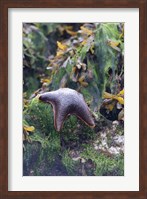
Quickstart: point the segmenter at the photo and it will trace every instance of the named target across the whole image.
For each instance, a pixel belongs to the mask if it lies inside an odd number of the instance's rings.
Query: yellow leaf
[[[121,42],[117,41],[108,40],[108,45],[112,47],[115,47],[119,45],[120,43]]]
[[[86,76],[81,76],[78,80],[80,83],[84,81],[85,77]]]
[[[58,51],[57,52],[56,56],[59,57],[63,55],[64,53],[64,52],[60,50]]]
[[[66,32],[72,36],[76,36],[77,34],[78,33],[67,29]]]
[[[68,26],[70,25],[64,27],[66,31],[67,30],[72,30],[73,28],[73,26]]]
[[[80,28],[83,32],[84,33],[88,35],[89,36],[90,34],[91,36],[93,32],[92,31],[88,29],[83,26],[80,27]]]
[[[31,132],[35,130],[34,126],[26,126],[26,125],[23,127],[25,131],[27,131]]]
[[[85,79],[85,76],[83,74],[78,80],[78,81],[81,85],[85,87],[89,85],[88,84],[85,80],[84,82]]]
[[[108,40],[107,43],[109,46],[116,50],[120,52],[120,48],[116,47],[121,43],[118,41],[116,41]]]
[[[115,97],[115,99],[117,99],[120,104],[124,104],[124,99],[121,97]]]
[[[72,72],[70,73],[75,73],[76,71],[76,67],[75,65],[72,69]]]
[[[87,43],[87,40],[85,40],[87,39],[83,40],[81,44],[84,45]]]
[[[42,77],[41,82],[42,83],[48,83],[48,85],[51,81],[51,79],[43,79]]]
[[[67,46],[58,41],[57,40],[57,44],[58,48],[64,51],[67,49]]]
[[[124,37],[124,34],[122,32],[119,36],[119,40],[120,39]]]
[[[124,99],[123,98],[116,95],[113,95],[109,93],[105,92],[104,91],[103,98],[108,99],[113,99],[117,100],[120,104],[124,104]]]
[[[120,104],[124,104],[124,99],[121,97],[119,97],[115,95],[113,95],[113,99],[116,99]]]
[[[94,54],[94,46],[93,44],[90,48],[91,53]]]
[[[107,92],[104,92],[103,97],[105,99],[113,99],[113,95]]]
[[[123,96],[124,94],[124,89],[122,90],[118,93],[118,96]]]
[[[115,105],[116,104],[112,103],[110,104],[106,104],[105,107],[107,109],[111,111],[112,111]]]
[[[103,106],[108,110],[112,111],[114,107],[116,104],[116,102],[112,99],[105,99],[103,102],[102,106]]]
[[[88,86],[88,83],[83,81],[84,82],[80,82],[81,85],[85,87]]]

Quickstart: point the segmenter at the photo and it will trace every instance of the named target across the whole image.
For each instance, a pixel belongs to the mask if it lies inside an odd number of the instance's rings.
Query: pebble
[[[112,147],[114,146],[110,147],[108,151],[112,154],[116,154],[114,155],[119,154],[120,154],[121,151],[122,153],[122,148],[118,147]]]
[[[119,145],[123,145],[124,143],[124,136],[115,136],[114,138],[114,142]]]
[[[115,120],[115,122],[114,120],[112,124],[118,126],[119,125],[119,121]]]

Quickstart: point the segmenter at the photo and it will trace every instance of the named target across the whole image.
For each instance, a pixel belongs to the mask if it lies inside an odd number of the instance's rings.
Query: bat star
[[[50,103],[53,107],[54,117],[54,125],[56,130],[59,131],[60,131],[67,116],[71,115],[75,115],[89,126],[94,127],[95,125],[94,121],[92,117],[88,107],[83,97],[83,95],[76,91],[72,89],[66,88],[57,89],[59,90],[44,93],[39,96],[39,100],[40,100],[46,103]]]

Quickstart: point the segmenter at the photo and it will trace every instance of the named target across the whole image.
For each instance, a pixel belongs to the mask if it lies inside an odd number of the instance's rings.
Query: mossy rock
[[[55,130],[54,125],[54,118],[53,111],[51,105],[40,102],[37,98],[34,98],[29,104],[28,108],[24,111],[24,115],[23,119],[31,126],[35,126],[35,132],[29,134],[29,140],[31,143],[25,141],[24,144],[25,149],[24,152],[24,175],[31,175],[30,171],[31,172],[36,175],[41,175],[43,172],[45,176],[47,171],[49,176],[53,167],[57,167],[57,161],[60,167],[64,174],[65,175],[69,174],[73,174],[72,170],[73,166],[69,167],[67,172],[65,168],[67,166],[66,161],[73,162],[71,158],[67,154],[66,149],[71,148],[79,147],[81,142],[85,143],[94,136],[94,131],[81,122],[75,116],[71,116],[66,120],[60,133]],[[49,169],[43,169],[42,164],[46,164],[46,167],[49,163]],[[42,167],[42,170],[40,171],[34,168]],[[55,169],[59,176],[60,174],[59,169]],[[64,143],[64,146],[61,146],[61,138]]]

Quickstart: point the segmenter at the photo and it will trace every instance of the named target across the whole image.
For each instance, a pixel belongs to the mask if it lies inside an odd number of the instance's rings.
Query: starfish
[[[59,90],[44,93],[39,95],[39,100],[40,100],[46,103],[50,103],[52,105],[54,114],[54,124],[56,131],[60,131],[67,116],[71,115],[75,115],[81,120],[87,124],[88,126],[93,127],[95,126],[95,124],[88,107],[83,97],[83,95],[76,91],[72,89],[66,88],[60,88]]]

